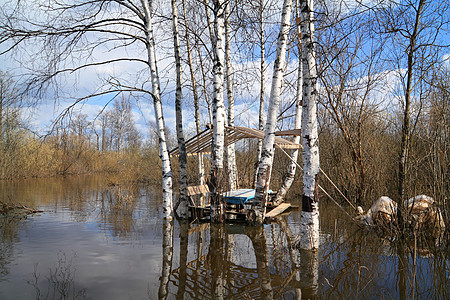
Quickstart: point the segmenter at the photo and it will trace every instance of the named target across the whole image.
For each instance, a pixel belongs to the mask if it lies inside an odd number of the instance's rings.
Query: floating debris
[[[20,218],[27,218],[25,217],[31,214],[40,213],[45,212],[34,208],[30,208],[22,204],[8,203],[1,201],[0,202],[0,215],[7,216],[5,217]]]

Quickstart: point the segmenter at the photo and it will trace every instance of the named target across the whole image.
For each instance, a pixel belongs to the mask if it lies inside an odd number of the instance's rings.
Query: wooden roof
[[[211,153],[212,134],[213,135],[212,129],[207,129],[186,141],[186,151],[188,155],[196,155],[200,153]],[[265,136],[263,131],[256,129],[234,126],[225,126],[225,147],[238,141],[247,138],[257,138],[263,140]],[[290,130],[286,131],[275,132],[275,144],[281,148],[288,149],[297,149],[301,148],[301,144],[297,144],[276,135],[300,135],[300,130]],[[178,147],[177,147],[170,151],[170,156],[176,156],[179,154]]]

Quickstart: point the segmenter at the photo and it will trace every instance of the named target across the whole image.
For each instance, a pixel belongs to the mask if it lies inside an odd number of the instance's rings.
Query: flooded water
[[[0,299],[209,299],[213,298],[236,299],[413,299],[449,299],[450,273],[447,248],[433,240],[409,239],[407,243],[361,230],[331,204],[321,203],[321,244],[319,252],[302,252],[293,248],[299,229],[300,212],[295,210],[262,227],[248,227],[241,225],[227,225],[191,224],[178,221],[163,223],[159,187],[138,188],[131,192],[108,186],[104,177],[73,177],[64,179],[48,179],[0,182],[0,200],[7,202],[15,201],[45,211],[25,219],[0,217]]]

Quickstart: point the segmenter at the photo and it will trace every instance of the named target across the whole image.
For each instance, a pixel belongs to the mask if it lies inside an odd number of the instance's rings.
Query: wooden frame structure
[[[201,153],[210,153],[213,133],[212,129],[208,128],[186,141],[186,151],[188,155],[197,155]],[[230,126],[225,126],[225,142],[224,146],[226,147],[243,139],[250,138],[255,138],[264,140],[265,135],[263,131],[246,127]],[[285,135],[300,135],[300,130],[296,130],[290,130],[275,132],[275,145],[284,149],[300,149],[302,145],[296,144],[278,136]],[[178,146],[170,151],[170,156],[178,156],[179,152]]]

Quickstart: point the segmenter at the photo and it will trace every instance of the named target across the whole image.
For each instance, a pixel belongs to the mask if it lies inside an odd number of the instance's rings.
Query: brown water
[[[321,244],[319,252],[301,252],[292,247],[299,230],[300,212],[294,211],[263,227],[247,227],[240,225],[214,226],[162,221],[161,202],[158,187],[137,189],[133,195],[127,196],[122,189],[122,202],[117,199],[117,187],[107,187],[105,177],[73,177],[64,179],[47,179],[0,182],[0,199],[19,202],[46,211],[24,219],[0,218],[0,299],[208,299],[215,298],[238,299],[299,299],[303,298],[346,299],[449,299],[450,275],[448,253],[443,245],[430,240],[414,239],[402,242],[370,232],[360,230],[331,204],[321,203]]]

